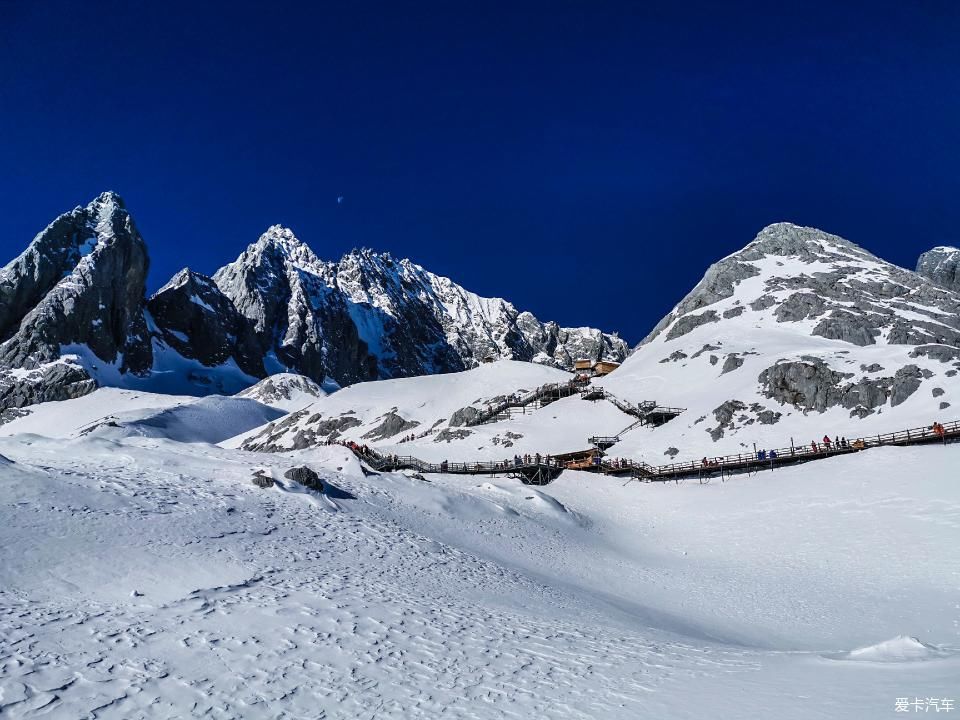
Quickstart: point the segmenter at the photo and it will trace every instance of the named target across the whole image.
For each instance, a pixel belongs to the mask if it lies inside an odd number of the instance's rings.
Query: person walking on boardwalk
[[[823,441],[824,449],[829,452],[831,448],[831,442],[832,442],[828,435],[824,435]]]
[[[816,442],[817,441],[812,441],[811,444],[812,452],[816,454],[819,450],[818,446]]]
[[[934,422],[933,427],[934,432],[939,438],[945,442],[945,428],[942,424],[938,422]]]

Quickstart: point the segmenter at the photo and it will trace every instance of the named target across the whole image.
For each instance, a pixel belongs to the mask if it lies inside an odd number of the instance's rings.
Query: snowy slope
[[[571,377],[569,373],[542,365],[512,361],[498,361],[465,372],[355,384],[322,399],[245,439],[245,446],[262,449],[285,450],[305,447],[327,439],[355,439],[363,442],[396,441],[405,436],[426,434],[431,440],[445,430],[454,432],[460,428],[449,426],[458,411],[468,406],[483,407],[492,399],[522,390],[530,390],[548,383],[566,382]]]
[[[581,400],[579,396],[567,397],[540,408],[519,409],[509,419],[481,425],[466,426],[463,420],[465,410],[483,410],[507,395],[521,395],[544,385],[568,382],[573,375],[548,367],[514,361],[497,361],[465,372],[356,384],[276,421],[223,442],[224,447],[236,447],[267,452],[281,452],[312,447],[330,440],[350,440],[376,447],[383,453],[414,456],[429,461],[458,461],[505,460],[517,454],[548,454],[587,449],[590,435],[615,435],[637,420],[607,402],[594,403]]]
[[[113,388],[102,388],[84,396],[64,401],[45,403],[21,409],[17,417],[0,425],[0,436],[31,434],[52,438],[76,438],[88,435],[115,438],[134,436],[164,438],[187,443],[196,442],[215,443],[250,430],[283,416],[285,411],[250,398],[211,396],[201,398],[149,393]]]
[[[53,438],[65,438],[76,437],[84,430],[99,423],[117,420],[120,415],[133,412],[152,414],[158,411],[194,402],[195,397],[151,393],[113,388],[100,388],[87,395],[74,399],[39,404],[20,409],[10,421],[0,424],[0,437],[18,434],[35,434]]]
[[[960,667],[956,586],[960,487],[954,479],[958,447],[887,448],[710,485],[643,485],[573,472],[538,490],[508,480],[434,476],[427,482],[396,474],[367,477],[340,446],[275,456],[146,438],[55,440],[21,436],[0,439],[0,454],[14,462],[0,467],[0,712],[9,717],[248,717],[405,718],[462,717],[625,718],[877,718],[893,712],[895,697],[952,697]],[[306,461],[330,486],[327,494],[312,493],[282,478],[286,468]],[[259,491],[249,480],[258,467],[279,480],[277,488]],[[924,469],[905,482],[903,467]]]
[[[284,412],[251,399],[211,395],[178,406],[150,412],[132,411],[117,414],[115,419],[90,426],[83,431],[91,436],[114,439],[133,436],[167,439],[183,443],[217,443],[248,431],[283,416]]]

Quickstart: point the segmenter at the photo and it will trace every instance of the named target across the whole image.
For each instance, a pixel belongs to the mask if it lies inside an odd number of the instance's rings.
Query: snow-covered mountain
[[[631,401],[652,400],[687,411],[649,435],[631,434],[613,451],[626,455],[641,454],[654,463],[666,453],[715,455],[760,447],[806,444],[825,435],[858,435],[928,425],[960,403],[960,295],[916,273],[888,263],[845,239],[811,228],[781,223],[764,228],[749,245],[711,266],[701,281],[655,328],[620,368],[601,383],[610,391]]]
[[[230,394],[278,371],[297,373],[318,381],[343,385],[365,380],[464,370],[489,357],[528,360],[567,368],[579,357],[621,360],[629,349],[619,337],[588,328],[568,329],[540,321],[503,300],[482,298],[413,263],[364,250],[349,253],[337,263],[322,261],[289,230],[276,225],[211,278],[184,268],[147,301],[144,294],[149,263],[146,246],[121,198],[107,191],[91,202],[59,217],[34,239],[26,251],[0,270],[0,411],[78,396],[104,385],[183,394]]]
[[[220,290],[253,325],[268,358],[267,370],[290,369],[317,379],[325,373],[342,384],[373,379],[459,371],[474,366],[489,357],[532,361],[570,369],[576,358],[623,360],[628,348],[620,338],[589,328],[561,328],[555,323],[542,323],[529,312],[520,312],[506,300],[482,298],[408,260],[366,250],[351,251],[337,263],[322,261],[288,229],[274,225],[233,262],[217,271],[212,278]]]
[[[959,295],[824,232],[783,224],[766,228],[748,247],[718,262],[620,368],[596,383],[619,399],[570,391],[479,426],[478,411],[505,398],[547,398],[544,388],[579,388],[570,372],[537,363],[501,360],[459,372],[360,382],[328,395],[309,377],[279,373],[233,396],[190,397],[113,387],[25,408],[0,430],[0,717],[435,717],[630,718],[877,718],[909,702],[940,709],[960,673],[956,592],[960,444],[875,448],[716,482],[644,483],[569,468],[547,486],[533,487],[507,476],[371,471],[347,448],[323,441],[346,438],[434,461],[505,460],[516,454],[584,449],[591,435],[622,436],[610,454],[659,462],[775,445],[836,434],[863,435],[925,424],[957,406]],[[167,376],[219,390],[246,381],[263,338],[272,338],[270,363],[305,357],[299,340],[310,341],[324,370],[323,320],[370,305],[392,319],[405,313],[369,268],[340,283],[341,264],[321,264],[293,243],[277,256],[265,247],[262,271],[227,273],[245,292],[195,273],[181,272],[138,312],[106,291],[107,269],[137,268],[134,241],[127,265],[105,259],[135,236],[89,230],[90,214],[77,221],[88,240],[64,246],[60,269],[41,269],[46,252],[19,258],[3,281],[3,299],[34,294],[37,311],[25,326],[6,304],[5,352],[34,346],[36,367],[7,369],[9,388],[56,368],[116,382],[157,384]],[[149,332],[150,367],[137,376],[124,353],[140,346],[126,336],[75,325],[81,317],[139,327],[139,314]],[[687,409],[660,428],[637,427],[625,404],[645,399]],[[378,371],[400,329],[368,353]]]

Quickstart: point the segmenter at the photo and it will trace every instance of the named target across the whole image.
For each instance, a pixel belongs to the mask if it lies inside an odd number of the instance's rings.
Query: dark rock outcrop
[[[178,273],[148,300],[147,306],[165,342],[184,357],[194,359],[207,366],[217,366],[233,358],[241,370],[254,377],[263,377],[265,373],[263,362],[264,351],[255,333],[251,322],[237,311],[230,299],[225,296],[211,279],[185,268]]]
[[[83,368],[69,363],[59,362],[45,365],[26,373],[6,374],[0,373],[0,409],[19,408],[44,402],[67,400],[85,395],[96,389],[97,385]]]
[[[419,422],[406,420],[394,411],[385,415],[380,425],[361,436],[365,439],[378,440],[385,439],[414,428],[418,426]]]
[[[459,427],[468,426],[474,423],[480,412],[476,407],[468,406],[457,410],[450,416],[449,427]]]
[[[744,359],[734,354],[728,354],[726,357],[720,373],[725,374],[734,371],[743,365]]]
[[[284,472],[284,477],[307,487],[323,491],[324,486],[318,474],[306,465],[289,469]]]

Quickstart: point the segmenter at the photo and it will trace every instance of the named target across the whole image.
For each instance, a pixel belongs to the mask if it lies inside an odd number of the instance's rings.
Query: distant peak
[[[287,248],[294,247],[298,247],[304,245],[296,236],[292,229],[286,227],[278,224],[270,226],[260,237],[257,242],[256,245],[283,247]]]
[[[155,293],[156,296],[166,291],[178,288],[190,283],[198,284],[202,286],[209,286],[213,285],[213,281],[207,276],[201,273],[191,270],[188,266],[177,272],[168,282]]]
[[[315,254],[305,243],[298,239],[293,231],[289,228],[277,224],[269,227],[250,248],[256,251],[270,250],[297,264],[310,264],[320,262]]]
[[[732,256],[742,260],[756,260],[769,255],[798,257],[805,261],[824,259],[830,255],[842,254],[868,258],[873,257],[870,253],[854,243],[839,236],[811,227],[803,226],[788,222],[777,222],[764,227],[750,244]]]

